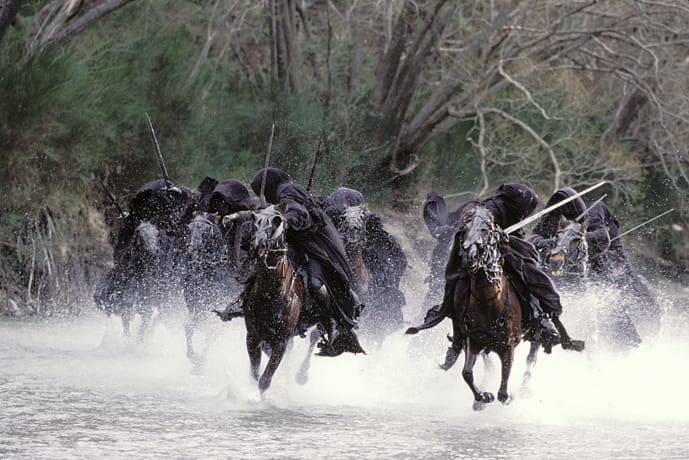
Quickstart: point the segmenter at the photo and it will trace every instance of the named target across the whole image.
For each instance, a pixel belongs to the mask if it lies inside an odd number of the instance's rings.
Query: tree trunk
[[[638,89],[636,89],[624,99],[620,105],[613,123],[606,133],[605,141],[608,145],[613,143],[620,139],[627,131],[634,121],[638,118],[640,110],[645,106],[648,101],[648,96]]]
[[[424,26],[417,34],[413,43],[410,47],[408,43],[411,36],[412,22],[416,13],[414,2],[408,1],[398,20],[390,47],[379,67],[377,75],[379,112],[381,116],[381,124],[379,133],[382,139],[388,137],[394,128],[401,125],[414,101],[422,73],[426,67],[433,50],[438,44],[447,25],[454,16],[458,3],[454,2],[450,8],[441,12],[448,0],[438,0],[435,5]],[[401,59],[404,51],[405,58]]]
[[[299,92],[301,88],[301,81],[299,71],[299,65],[297,41],[297,26],[296,19],[297,9],[296,0],[271,0],[269,4],[271,44],[271,66],[275,80],[284,84],[286,90],[293,93]]]
[[[64,46],[79,34],[103,17],[128,4],[134,0],[106,0],[96,4],[80,15],[75,15],[82,3],[74,0],[53,0],[36,14],[31,28],[35,30],[35,35],[29,46],[29,54],[40,51],[52,46]]]
[[[380,61],[376,70],[376,97],[378,105],[382,106],[387,97],[395,75],[397,73],[401,58],[409,37],[413,31],[413,23],[417,15],[417,11],[414,2],[407,0],[394,28],[389,46]]]
[[[360,75],[362,64],[362,55],[363,51],[361,27],[359,22],[357,0],[350,0],[349,17],[348,16],[351,41],[350,62],[348,80],[348,91],[351,96],[359,90],[361,84]]]
[[[6,30],[12,23],[17,14],[22,1],[23,0],[0,0],[0,43],[3,37]]]

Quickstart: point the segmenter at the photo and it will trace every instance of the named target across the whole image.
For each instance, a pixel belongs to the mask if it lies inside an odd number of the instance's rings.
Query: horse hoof
[[[504,405],[508,405],[511,403],[512,399],[509,395],[510,394],[498,394],[498,400]]]
[[[305,385],[308,381],[308,374],[305,372],[299,372],[296,377],[296,382],[300,385]]]
[[[495,396],[492,393],[488,392],[483,392],[481,395],[481,401],[485,403],[491,403],[495,400]]]
[[[571,350],[579,352],[582,352],[585,348],[585,342],[581,340],[570,340],[572,341],[562,342],[561,347],[565,350]]]
[[[520,397],[523,398],[531,398],[532,396],[532,392],[530,387],[527,383],[523,383],[521,387],[519,393]]]

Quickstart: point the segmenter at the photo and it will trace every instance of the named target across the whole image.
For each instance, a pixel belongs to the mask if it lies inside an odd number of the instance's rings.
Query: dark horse
[[[159,297],[159,282],[160,266],[163,254],[163,246],[160,229],[149,221],[144,221],[138,225],[126,250],[126,254],[121,263],[116,265],[106,276],[97,288],[94,297],[97,307],[109,314],[115,314],[121,317],[124,335],[128,337],[130,333],[130,325],[137,312],[141,317],[141,325],[138,336],[140,341],[150,328],[154,309],[154,304]]]
[[[502,263],[501,243],[506,241],[505,236],[495,225],[492,214],[482,205],[466,211],[460,251],[464,269],[469,273],[470,283],[470,294],[464,315],[464,319],[467,333],[465,341],[465,362],[462,375],[474,395],[474,409],[480,409],[483,404],[494,401],[494,395],[489,392],[481,392],[474,383],[473,368],[480,353],[485,351],[497,353],[501,361],[501,382],[497,399],[505,404],[509,401],[508,384],[516,346],[520,343],[522,332],[522,305],[514,288],[503,272]]]
[[[287,222],[283,217],[278,206],[273,205],[253,214],[254,224],[251,246],[251,251],[256,260],[255,279],[244,299],[243,308],[247,332],[246,342],[252,376],[256,379],[261,393],[269,388],[274,374],[283,359],[289,342],[297,334],[302,335],[307,330],[321,321],[317,314],[307,308],[309,300],[304,277],[292,258],[286,240]],[[305,382],[311,355],[320,335],[315,329],[311,334],[308,352],[300,370],[299,383]],[[270,356],[263,373],[259,376],[262,350]]]
[[[586,236],[588,220],[581,223],[574,221],[568,221],[563,218],[560,222],[560,226],[553,248],[543,248],[539,253],[540,262],[545,271],[549,273],[559,287],[572,290],[580,294],[585,291],[591,265],[590,261],[596,259],[596,255],[589,256],[589,248]],[[600,313],[603,326],[602,334],[618,348],[625,349],[635,347],[641,343],[641,339],[623,304],[619,303],[611,303],[608,310]],[[529,353],[529,361],[530,365],[524,378],[528,377],[529,370],[535,362],[535,357],[538,347],[536,343],[532,343],[532,347]]]
[[[219,225],[220,217],[216,214],[211,214],[204,212],[197,212],[188,226],[186,242],[186,267],[183,280],[184,296],[187,305],[188,315],[185,324],[185,330],[187,349],[187,356],[195,367],[194,371],[199,371],[203,365],[206,352],[216,337],[211,333],[207,334],[204,352],[200,354],[194,351],[193,344],[193,334],[200,324],[208,319],[213,309],[225,306],[230,298],[239,293],[239,285],[234,279],[233,258],[229,257],[227,245]]]
[[[561,217],[559,227],[554,244],[543,248],[539,250],[539,262],[544,271],[549,274],[558,287],[573,289],[580,293],[588,276],[589,268],[588,245],[586,239],[587,220],[581,223]],[[525,390],[531,378],[532,371],[537,361],[537,355],[541,344],[537,341],[531,341],[522,385]]]
[[[399,245],[383,228],[379,218],[360,205],[352,205],[345,208],[336,220],[338,231],[343,239],[345,250],[352,274],[352,287],[366,306],[363,310],[361,320],[362,334],[379,344],[391,333],[403,325],[402,305],[404,304],[404,297],[398,286],[402,273],[406,267],[406,259]]]

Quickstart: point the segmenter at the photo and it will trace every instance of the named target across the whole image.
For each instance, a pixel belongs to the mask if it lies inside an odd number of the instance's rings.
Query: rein
[[[265,250],[265,254],[261,256],[263,262],[265,267],[269,270],[276,270],[279,266],[282,259],[281,257],[274,265],[270,265],[268,261],[268,255],[275,253],[286,255],[287,251],[287,248],[270,248]]]

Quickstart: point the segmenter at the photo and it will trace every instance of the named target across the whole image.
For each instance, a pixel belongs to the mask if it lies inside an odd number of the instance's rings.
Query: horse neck
[[[283,296],[288,293],[297,275],[287,254],[288,253],[277,253],[277,256],[273,256],[270,262],[265,259],[261,260],[257,263],[256,276],[256,286],[260,286],[262,290],[272,295]]]
[[[368,272],[363,255],[363,250],[360,244],[346,244],[345,247],[347,256],[355,283],[356,282],[363,283],[367,282],[368,276]]]
[[[499,278],[492,282],[488,282],[484,272],[480,271],[478,274],[471,276],[470,286],[471,296],[485,309],[495,310],[497,313],[501,313],[504,309],[508,292],[508,281],[504,274],[501,274]]]

